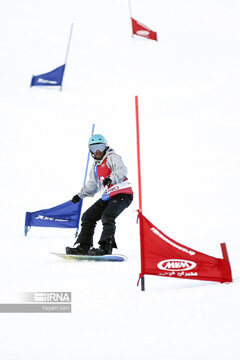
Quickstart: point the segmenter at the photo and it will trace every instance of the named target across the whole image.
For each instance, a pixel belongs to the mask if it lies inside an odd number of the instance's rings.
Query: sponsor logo
[[[141,36],[146,36],[150,35],[150,32],[145,30],[138,30],[136,33]]]
[[[112,187],[108,190],[108,193],[112,193],[111,192],[119,190],[120,187],[117,185]]]
[[[183,273],[185,272],[180,272],[176,274],[180,277],[182,276],[187,277],[199,276],[198,275],[198,273],[196,272],[191,272]]]
[[[40,78],[38,78],[37,82],[40,83],[49,84],[53,84],[53,85],[57,84],[57,81],[53,81]]]
[[[179,272],[171,271],[173,272],[167,271],[166,272],[162,272],[157,275],[162,276],[167,276],[171,277],[171,276],[175,277],[179,276],[177,277],[194,277],[198,276],[198,273],[196,272],[185,272],[183,271]]]
[[[190,255],[195,255],[195,251],[191,250],[190,250],[179,245],[175,243],[169,239],[165,236],[159,231],[154,227],[153,226],[150,230],[159,237],[166,242],[174,247],[175,247],[180,250],[189,254]]]
[[[131,183],[129,181],[125,181],[121,183],[120,183],[109,188],[106,192],[107,194],[111,193],[115,191],[126,189],[126,188],[131,187]]]
[[[171,271],[180,271],[184,272],[185,271],[189,271],[195,268],[197,265],[195,262],[187,260],[177,259],[166,259],[168,260],[164,260],[158,263],[157,266],[160,270]]]
[[[43,216],[44,215],[39,215],[34,219],[39,220],[43,220],[52,221],[63,222],[67,222],[70,220],[66,219],[59,219],[51,217]]]

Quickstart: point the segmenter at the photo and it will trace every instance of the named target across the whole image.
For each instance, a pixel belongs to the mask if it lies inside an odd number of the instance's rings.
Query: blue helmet
[[[104,136],[100,134],[95,134],[91,136],[88,143],[88,146],[96,144],[103,144],[107,145],[107,142]]]

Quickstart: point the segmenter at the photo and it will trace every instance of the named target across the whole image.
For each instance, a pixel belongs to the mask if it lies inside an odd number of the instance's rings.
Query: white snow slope
[[[198,360],[202,359],[235,360],[240,358],[239,342],[240,252],[239,190],[240,174],[240,84],[240,2],[233,0],[147,0],[131,0],[133,17],[158,32],[159,42],[131,37],[128,0],[20,0],[8,0],[1,3],[0,19],[1,69],[0,94],[1,220],[0,303],[17,303],[24,292],[58,291],[72,291],[72,314],[26,314],[0,313],[0,358],[6,360],[81,359],[122,360],[129,359]],[[129,178],[135,190],[134,203],[118,218],[116,238],[120,252],[129,256],[126,263],[79,263],[64,261],[52,255],[50,251],[61,252],[74,242],[74,230],[32,228],[28,236],[24,237],[25,212],[55,206],[72,198],[82,186],[87,156],[87,143],[94,122],[96,132],[104,134],[115,151],[121,155],[129,170]],[[140,269],[139,230],[136,221],[138,202],[136,143],[134,96],[139,95],[143,205],[143,213],[160,229],[177,241],[212,256],[221,257],[220,242],[226,242],[232,267],[234,283],[224,284],[146,276],[146,291],[142,292],[136,285]],[[45,73],[63,64],[72,21],[74,28],[62,92],[29,87],[32,74]],[[88,208],[98,197],[84,200],[84,209]],[[101,230],[100,223],[94,240],[96,246]]]

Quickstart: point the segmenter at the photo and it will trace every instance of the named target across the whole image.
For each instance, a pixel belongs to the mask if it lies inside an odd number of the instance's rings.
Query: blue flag
[[[46,227],[70,228],[76,228],[78,232],[80,213],[82,205],[82,198],[79,203],[73,204],[72,201],[68,201],[55,207],[49,209],[45,209],[34,212],[26,212],[25,223],[25,234],[26,236],[31,226]]]
[[[61,86],[62,84],[63,76],[65,68],[65,64],[55,69],[50,72],[44,74],[38,75],[32,77],[31,86]]]

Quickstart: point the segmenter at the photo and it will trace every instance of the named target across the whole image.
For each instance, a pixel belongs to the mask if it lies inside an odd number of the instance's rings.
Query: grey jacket
[[[106,165],[111,171],[110,177],[113,185],[121,183],[125,179],[127,175],[127,168],[124,164],[120,156],[116,154],[114,150],[110,148],[108,148],[104,157],[100,160],[94,160],[94,163],[91,169],[89,174],[89,178],[85,186],[81,190],[77,195],[82,199],[89,196],[93,197],[97,192],[105,190],[104,189],[98,177],[97,172],[97,166],[101,165],[102,162],[107,158]]]

